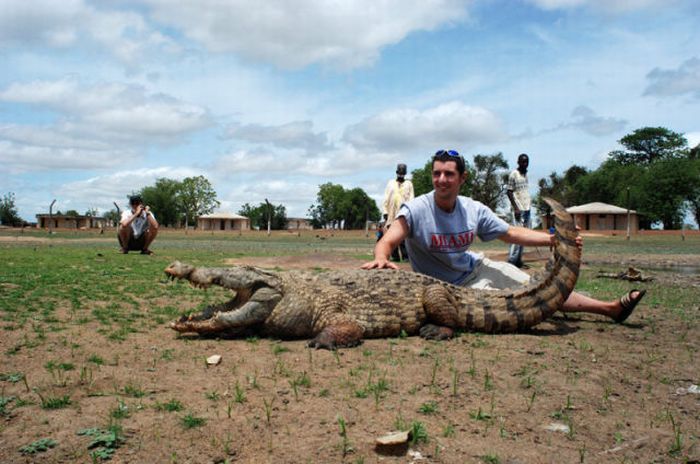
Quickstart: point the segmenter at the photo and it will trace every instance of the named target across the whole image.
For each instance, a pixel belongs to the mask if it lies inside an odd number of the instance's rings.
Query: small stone
[[[377,453],[385,455],[395,455],[393,456],[405,455],[408,449],[409,433],[408,431],[395,431],[376,439],[375,445],[375,449]]]
[[[545,430],[556,432],[570,433],[570,429],[568,425],[560,423],[551,423],[543,428],[545,428]]]
[[[208,357],[206,361],[208,365],[217,365],[221,362],[222,356],[220,355],[213,355],[209,357]]]

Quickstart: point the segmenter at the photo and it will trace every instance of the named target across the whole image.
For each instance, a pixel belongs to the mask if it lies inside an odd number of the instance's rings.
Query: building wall
[[[577,225],[581,230],[594,231],[614,230],[625,231],[627,230],[627,214],[573,214]],[[638,230],[638,219],[636,214],[630,214],[630,231],[635,234]]]
[[[229,219],[207,218],[197,218],[197,229],[205,231],[230,231],[249,230],[249,220],[245,219]]]
[[[627,228],[627,214],[573,214],[576,225],[583,231],[597,231],[601,232],[608,231],[622,231],[626,232]],[[636,214],[630,214],[630,233],[639,233],[638,218]],[[540,217],[542,223],[547,229],[553,225],[554,216],[550,217],[548,222],[547,216]]]
[[[79,216],[75,217],[71,216],[61,216],[55,215],[51,218],[47,215],[37,215],[37,223],[36,227],[41,229],[45,228],[68,229],[78,229],[101,228],[105,227],[106,222],[104,218],[84,216]]]
[[[312,230],[313,226],[305,219],[288,219],[287,228],[289,230]]]

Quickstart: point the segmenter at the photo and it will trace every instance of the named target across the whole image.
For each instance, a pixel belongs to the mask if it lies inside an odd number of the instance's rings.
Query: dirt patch
[[[554,317],[529,333],[497,336],[466,334],[448,342],[428,342],[417,337],[369,340],[357,348],[332,352],[307,350],[304,341],[278,341],[266,339],[230,340],[178,337],[164,323],[145,325],[122,341],[110,338],[97,321],[81,323],[67,303],[55,313],[66,329],[52,333],[30,323],[20,329],[5,323],[0,343],[4,353],[1,384],[3,398],[12,398],[3,410],[0,462],[90,462],[89,438],[75,432],[116,421],[122,425],[125,440],[109,462],[276,463],[325,462],[449,463],[674,462],[700,459],[696,435],[700,427],[698,395],[688,388],[699,383],[697,364],[700,335],[695,322],[679,312],[657,307],[650,296],[623,327],[594,316]],[[273,269],[334,269],[359,267],[362,260],[317,252],[311,255],[227,260],[226,264],[248,264]],[[425,440],[410,445],[410,454],[383,457],[374,450],[374,440],[390,431],[411,425]],[[58,445],[45,453],[23,456],[18,448],[45,437],[53,438]],[[134,316],[188,302],[136,300]],[[43,409],[37,391],[45,398],[70,398],[70,405],[61,409]],[[71,362],[74,367],[61,373],[46,367],[48,362]],[[224,357],[218,366],[207,366],[204,359],[216,353]],[[8,373],[27,372],[27,382],[12,382]],[[537,255],[525,258],[535,268],[543,262]],[[12,291],[14,287],[2,285],[0,291]],[[105,310],[96,304],[88,310]]]

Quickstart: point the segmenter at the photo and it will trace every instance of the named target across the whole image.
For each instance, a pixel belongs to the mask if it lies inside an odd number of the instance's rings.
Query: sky
[[[423,167],[437,149],[456,149],[471,163],[474,155],[502,153],[513,169],[519,152],[530,154],[530,184],[534,195],[537,180],[576,164],[595,170],[624,135],[644,126],[662,126],[684,134],[692,147],[700,142],[700,14],[696,0],[224,0],[0,0],[0,196],[12,191],[20,217],[31,222],[55,200],[54,210],[109,211],[115,201],[124,209],[128,195],[163,178],[179,179],[203,174],[212,184],[222,205],[217,211],[236,213],[245,202],[255,207],[266,199],[286,207],[288,217],[306,217],[321,184],[329,182],[348,188],[360,187],[381,205],[383,192],[398,163],[407,163],[409,171]]]

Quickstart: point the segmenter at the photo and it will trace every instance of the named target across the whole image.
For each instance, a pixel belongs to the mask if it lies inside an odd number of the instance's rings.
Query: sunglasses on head
[[[460,155],[457,151],[453,150],[438,150],[435,154],[436,157],[446,155],[452,157],[459,157]]]

